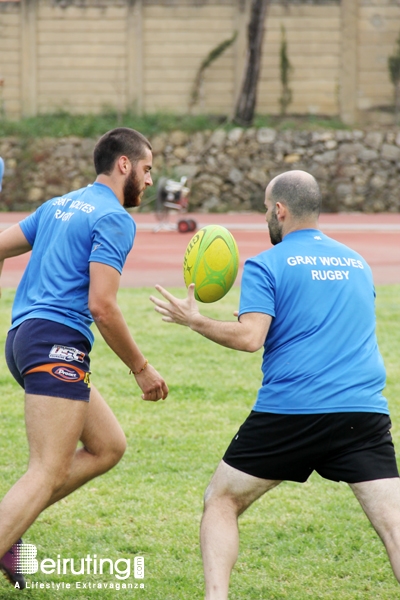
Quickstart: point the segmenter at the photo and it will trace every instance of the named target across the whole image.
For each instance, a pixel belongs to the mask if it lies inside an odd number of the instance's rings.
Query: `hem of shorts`
[[[332,480],[330,481],[335,481],[347,483],[349,485],[350,485],[367,482],[372,481],[377,481],[385,479],[391,479],[398,478],[400,477],[399,473],[398,475],[388,475],[385,477],[380,476],[367,478],[368,479],[363,479],[358,481],[354,481],[342,480],[343,479],[337,480]]]
[[[272,481],[292,481],[298,483],[304,483],[304,481],[303,480],[295,479],[286,479],[270,477],[260,477],[259,475],[255,475],[252,473],[250,473],[246,470],[238,467],[231,464],[223,457],[222,460],[225,464],[232,468],[252,477],[254,477],[258,479]]]
[[[282,481],[280,482],[288,481],[302,484],[307,482],[312,473],[316,473],[323,479],[337,483],[341,482],[345,483],[349,485],[361,483],[371,481],[377,481],[385,479],[396,479],[400,477],[400,474],[394,475],[388,475],[385,477],[378,476],[360,480],[354,481],[350,481],[346,478],[347,479],[336,479],[325,476],[319,474],[317,469],[315,469],[308,475],[306,479],[302,479],[291,477],[286,477],[282,478],[278,477],[261,477],[231,464],[223,456],[222,461],[232,468],[253,477],[264,480],[273,481]]]
[[[390,412],[388,408],[378,407],[380,408],[372,407],[365,408],[363,407],[342,407],[333,409],[319,410],[312,409],[300,411],[296,410],[291,411],[274,409],[269,408],[265,410],[261,410],[255,406],[250,410],[257,413],[263,414],[298,415],[328,414],[359,413],[365,413],[384,414],[390,417]]]

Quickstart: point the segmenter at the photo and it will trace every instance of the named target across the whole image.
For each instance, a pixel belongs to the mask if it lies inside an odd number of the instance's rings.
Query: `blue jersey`
[[[387,400],[381,395],[385,384],[385,369],[377,344],[375,329],[375,294],[371,270],[362,257],[346,246],[335,241],[316,229],[306,229],[293,232],[285,236],[282,242],[246,262],[244,267],[239,314],[254,312],[265,313],[273,317],[264,346],[262,369],[263,379],[254,408],[255,411],[283,414],[303,414],[349,412],[376,412],[388,414]]]
[[[21,228],[32,249],[31,257],[17,290],[12,311],[12,328],[28,319],[35,318],[47,319],[66,325],[79,331],[93,343],[94,337],[90,329],[93,319],[88,307],[89,269],[90,262],[98,262],[111,266],[121,272],[127,256],[133,245],[136,227],[132,218],[121,205],[113,192],[108,186],[99,183],[95,183],[87,187],[48,201],[20,223]]]

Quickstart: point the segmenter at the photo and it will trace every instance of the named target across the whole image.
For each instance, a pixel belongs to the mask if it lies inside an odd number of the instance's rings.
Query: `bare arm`
[[[250,352],[255,352],[263,346],[273,317],[263,313],[250,313],[242,315],[238,321],[219,321],[201,315],[194,297],[194,284],[190,284],[187,297],[183,299],[176,298],[161,286],[156,286],[157,290],[163,295],[167,302],[153,296],[149,297],[155,305],[155,310],[163,315],[163,321],[184,325],[213,341],[228,348]]]
[[[135,377],[137,382],[143,392],[142,399],[147,400],[153,400],[165,399],[168,394],[168,388],[164,380],[158,372],[149,364],[139,373],[145,362],[145,358],[132,336],[117,302],[117,294],[120,278],[119,272],[112,267],[101,263],[90,262],[89,309],[100,332],[108,345],[129,368],[133,372],[138,373]]]
[[[2,271],[5,259],[28,252],[32,249],[21,229],[20,225],[16,224],[8,228],[0,233],[0,276]]]
[[[0,233],[0,260],[2,263],[5,259],[25,253],[31,250],[32,248],[25,237],[19,224],[15,224]]]

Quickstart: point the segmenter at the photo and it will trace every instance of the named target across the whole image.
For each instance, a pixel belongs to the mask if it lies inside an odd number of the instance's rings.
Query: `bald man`
[[[347,482],[385,545],[396,577],[400,582],[400,483],[390,431],[391,425],[387,402],[382,393],[385,383],[385,370],[375,336],[374,287],[370,268],[362,257],[349,248],[324,235],[318,228],[321,195],[318,184],[310,174],[302,171],[289,171],[270,181],[265,194],[266,219],[273,248],[245,262],[238,320],[229,322],[218,321],[202,316],[194,299],[194,286],[189,287],[187,299],[179,300],[157,285],[158,290],[166,299],[151,298],[164,321],[185,325],[213,341],[232,349],[254,352],[264,347],[262,366],[263,380],[253,409],[232,440],[207,489],[201,529],[201,541],[206,587],[206,600],[227,600],[230,574],[238,555],[239,537],[237,519],[256,499],[285,480],[304,483],[314,470],[329,480]]]

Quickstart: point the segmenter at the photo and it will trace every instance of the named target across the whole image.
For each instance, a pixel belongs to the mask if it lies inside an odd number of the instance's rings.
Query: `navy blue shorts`
[[[74,400],[89,401],[90,391],[90,363],[89,354],[91,347],[89,340],[78,331],[67,326],[46,319],[29,319],[9,331],[6,343],[6,359],[10,372],[26,393],[38,395],[59,397]]]
[[[387,414],[360,412],[292,415],[265,413],[252,411],[233,439],[223,458],[227,464],[252,476],[270,480],[289,480],[304,483],[315,469],[325,479],[355,483],[399,476],[391,434],[391,420]]]

